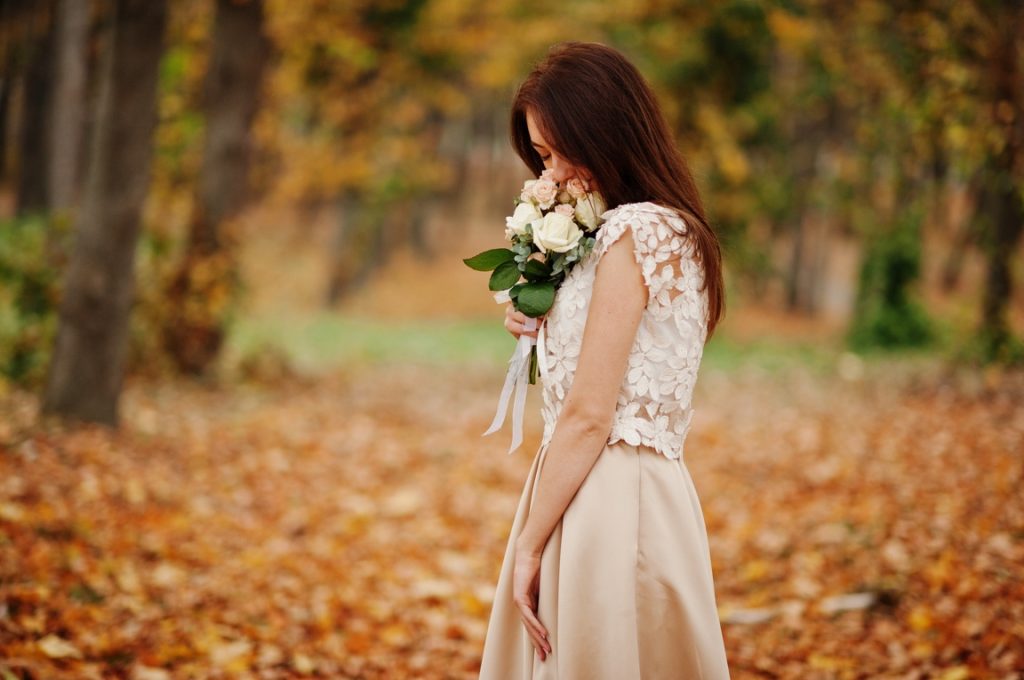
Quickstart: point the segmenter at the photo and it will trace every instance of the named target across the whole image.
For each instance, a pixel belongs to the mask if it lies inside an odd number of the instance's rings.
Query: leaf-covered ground
[[[32,427],[36,403],[29,395],[6,395],[0,414],[0,679],[12,678],[475,678],[494,586],[515,506],[539,436],[538,395],[532,394],[527,443],[512,457],[504,454],[508,433],[482,439],[502,376],[458,367],[374,366],[336,373],[328,378],[222,388],[147,382],[130,383],[123,401],[124,427],[117,433],[94,427]],[[996,374],[952,380],[875,367],[848,362],[837,371],[734,369],[703,372],[686,456],[704,507],[730,664],[735,678],[1019,678],[1024,668],[1024,386],[1020,377]]]

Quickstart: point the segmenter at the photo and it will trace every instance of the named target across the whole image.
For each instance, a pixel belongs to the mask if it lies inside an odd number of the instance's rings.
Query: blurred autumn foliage
[[[102,375],[159,366],[199,376],[216,370],[226,340],[255,288],[265,283],[239,271],[247,246],[279,228],[309,240],[311,223],[327,220],[331,236],[318,242],[323,271],[318,300],[329,307],[344,303],[403,251],[442,260],[455,242],[491,241],[521,171],[505,140],[507,105],[517,81],[554,42],[570,38],[608,42],[625,51],[651,80],[699,181],[724,244],[733,297],[753,305],[842,320],[856,349],[934,347],[974,362],[1016,363],[1021,359],[1019,271],[1024,177],[1022,9],[1013,2],[930,0],[916,3],[740,0],[616,3],[570,0],[558,4],[456,0],[236,1],[2,0],[0,40],[0,177],[12,216],[47,213],[112,230],[109,218],[80,208],[112,204],[88,182],[99,149],[124,147],[125,136],[102,137],[111,116],[155,88],[152,148],[108,172],[151,179],[145,192],[117,209],[143,226],[128,238],[140,258],[134,279],[121,275],[126,257],[92,259],[109,267],[110,299],[131,281],[138,302],[129,322],[113,313]],[[101,106],[119,22],[135,20],[132,8],[163,8],[147,44],[162,44],[159,65],[116,104]],[[81,285],[62,278],[71,320]],[[23,342],[17,317],[0,331],[14,343]],[[48,403],[59,410],[58,376],[51,375]],[[49,363],[50,343],[39,343],[37,363]],[[126,365],[116,348],[131,337]],[[252,219],[261,209],[274,211],[272,221]]]
[[[1008,0],[647,0],[643,2],[459,0],[0,0],[0,678],[473,677],[498,565],[529,456],[501,456],[501,443],[480,439],[510,345],[495,305],[460,259],[497,243],[523,169],[507,144],[507,110],[515,85],[552,44],[568,39],[601,41],[623,50],[650,80],[697,178],[724,246],[729,304],[723,327],[706,349],[689,460],[705,509],[730,660],[735,677],[1016,678],[1024,671],[1024,520],[1021,515],[1024,300],[1020,284],[1024,217],[1024,8]]]

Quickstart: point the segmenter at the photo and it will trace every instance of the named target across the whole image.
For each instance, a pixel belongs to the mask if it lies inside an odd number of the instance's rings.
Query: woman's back
[[[568,275],[542,328],[540,365],[543,385],[545,430],[542,443],[550,442],[564,398],[569,391],[579,354],[596,270],[602,254],[629,229],[634,243],[634,255],[641,268],[648,294],[647,303],[629,359],[629,365],[620,391],[609,442],[623,441],[632,445],[646,444],[668,458],[680,458],[693,414],[691,400],[707,334],[707,296],[703,286],[703,274],[687,232],[687,225],[677,212],[651,202],[624,204],[604,214],[606,221],[597,234],[597,242],[591,255]]]

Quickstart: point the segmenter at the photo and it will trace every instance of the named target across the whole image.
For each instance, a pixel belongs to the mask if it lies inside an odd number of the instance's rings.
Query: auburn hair
[[[511,141],[518,155],[536,176],[543,172],[544,162],[532,144],[526,118],[529,110],[552,150],[590,174],[610,209],[626,203],[649,201],[676,210],[686,222],[704,272],[704,285],[708,298],[708,339],[724,313],[724,287],[720,241],[707,220],[698,189],[651,89],[639,71],[619,51],[599,43],[567,42],[555,45],[519,86],[512,104],[510,125]]]

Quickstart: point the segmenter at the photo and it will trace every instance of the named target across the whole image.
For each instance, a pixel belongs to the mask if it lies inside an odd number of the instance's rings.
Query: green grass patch
[[[279,353],[301,371],[316,372],[351,365],[376,364],[493,365],[497,371],[503,370],[514,347],[514,341],[498,319],[475,319],[440,321],[399,321],[347,316],[325,312],[296,318],[242,318],[234,325],[229,340],[229,354],[236,360],[244,360],[265,351]],[[752,368],[775,372],[797,367],[823,372],[832,371],[843,349],[838,343],[798,342],[769,337],[740,342],[722,334],[717,334],[705,349],[703,365],[712,370],[727,372]]]
[[[727,335],[716,334],[705,347],[702,365],[712,370],[728,372],[753,368],[770,372],[781,371],[800,366],[816,372],[827,372],[833,369],[839,356],[844,350],[839,344],[786,341],[782,339],[767,337],[742,342],[734,340]]]
[[[506,362],[514,346],[514,340],[499,322],[492,319],[440,321],[391,321],[324,313],[298,319],[276,318],[242,318],[234,325],[228,342],[231,354],[242,359],[266,350],[281,352],[289,361],[302,370],[315,371],[355,364],[401,363],[451,364],[492,362],[497,365]]]

